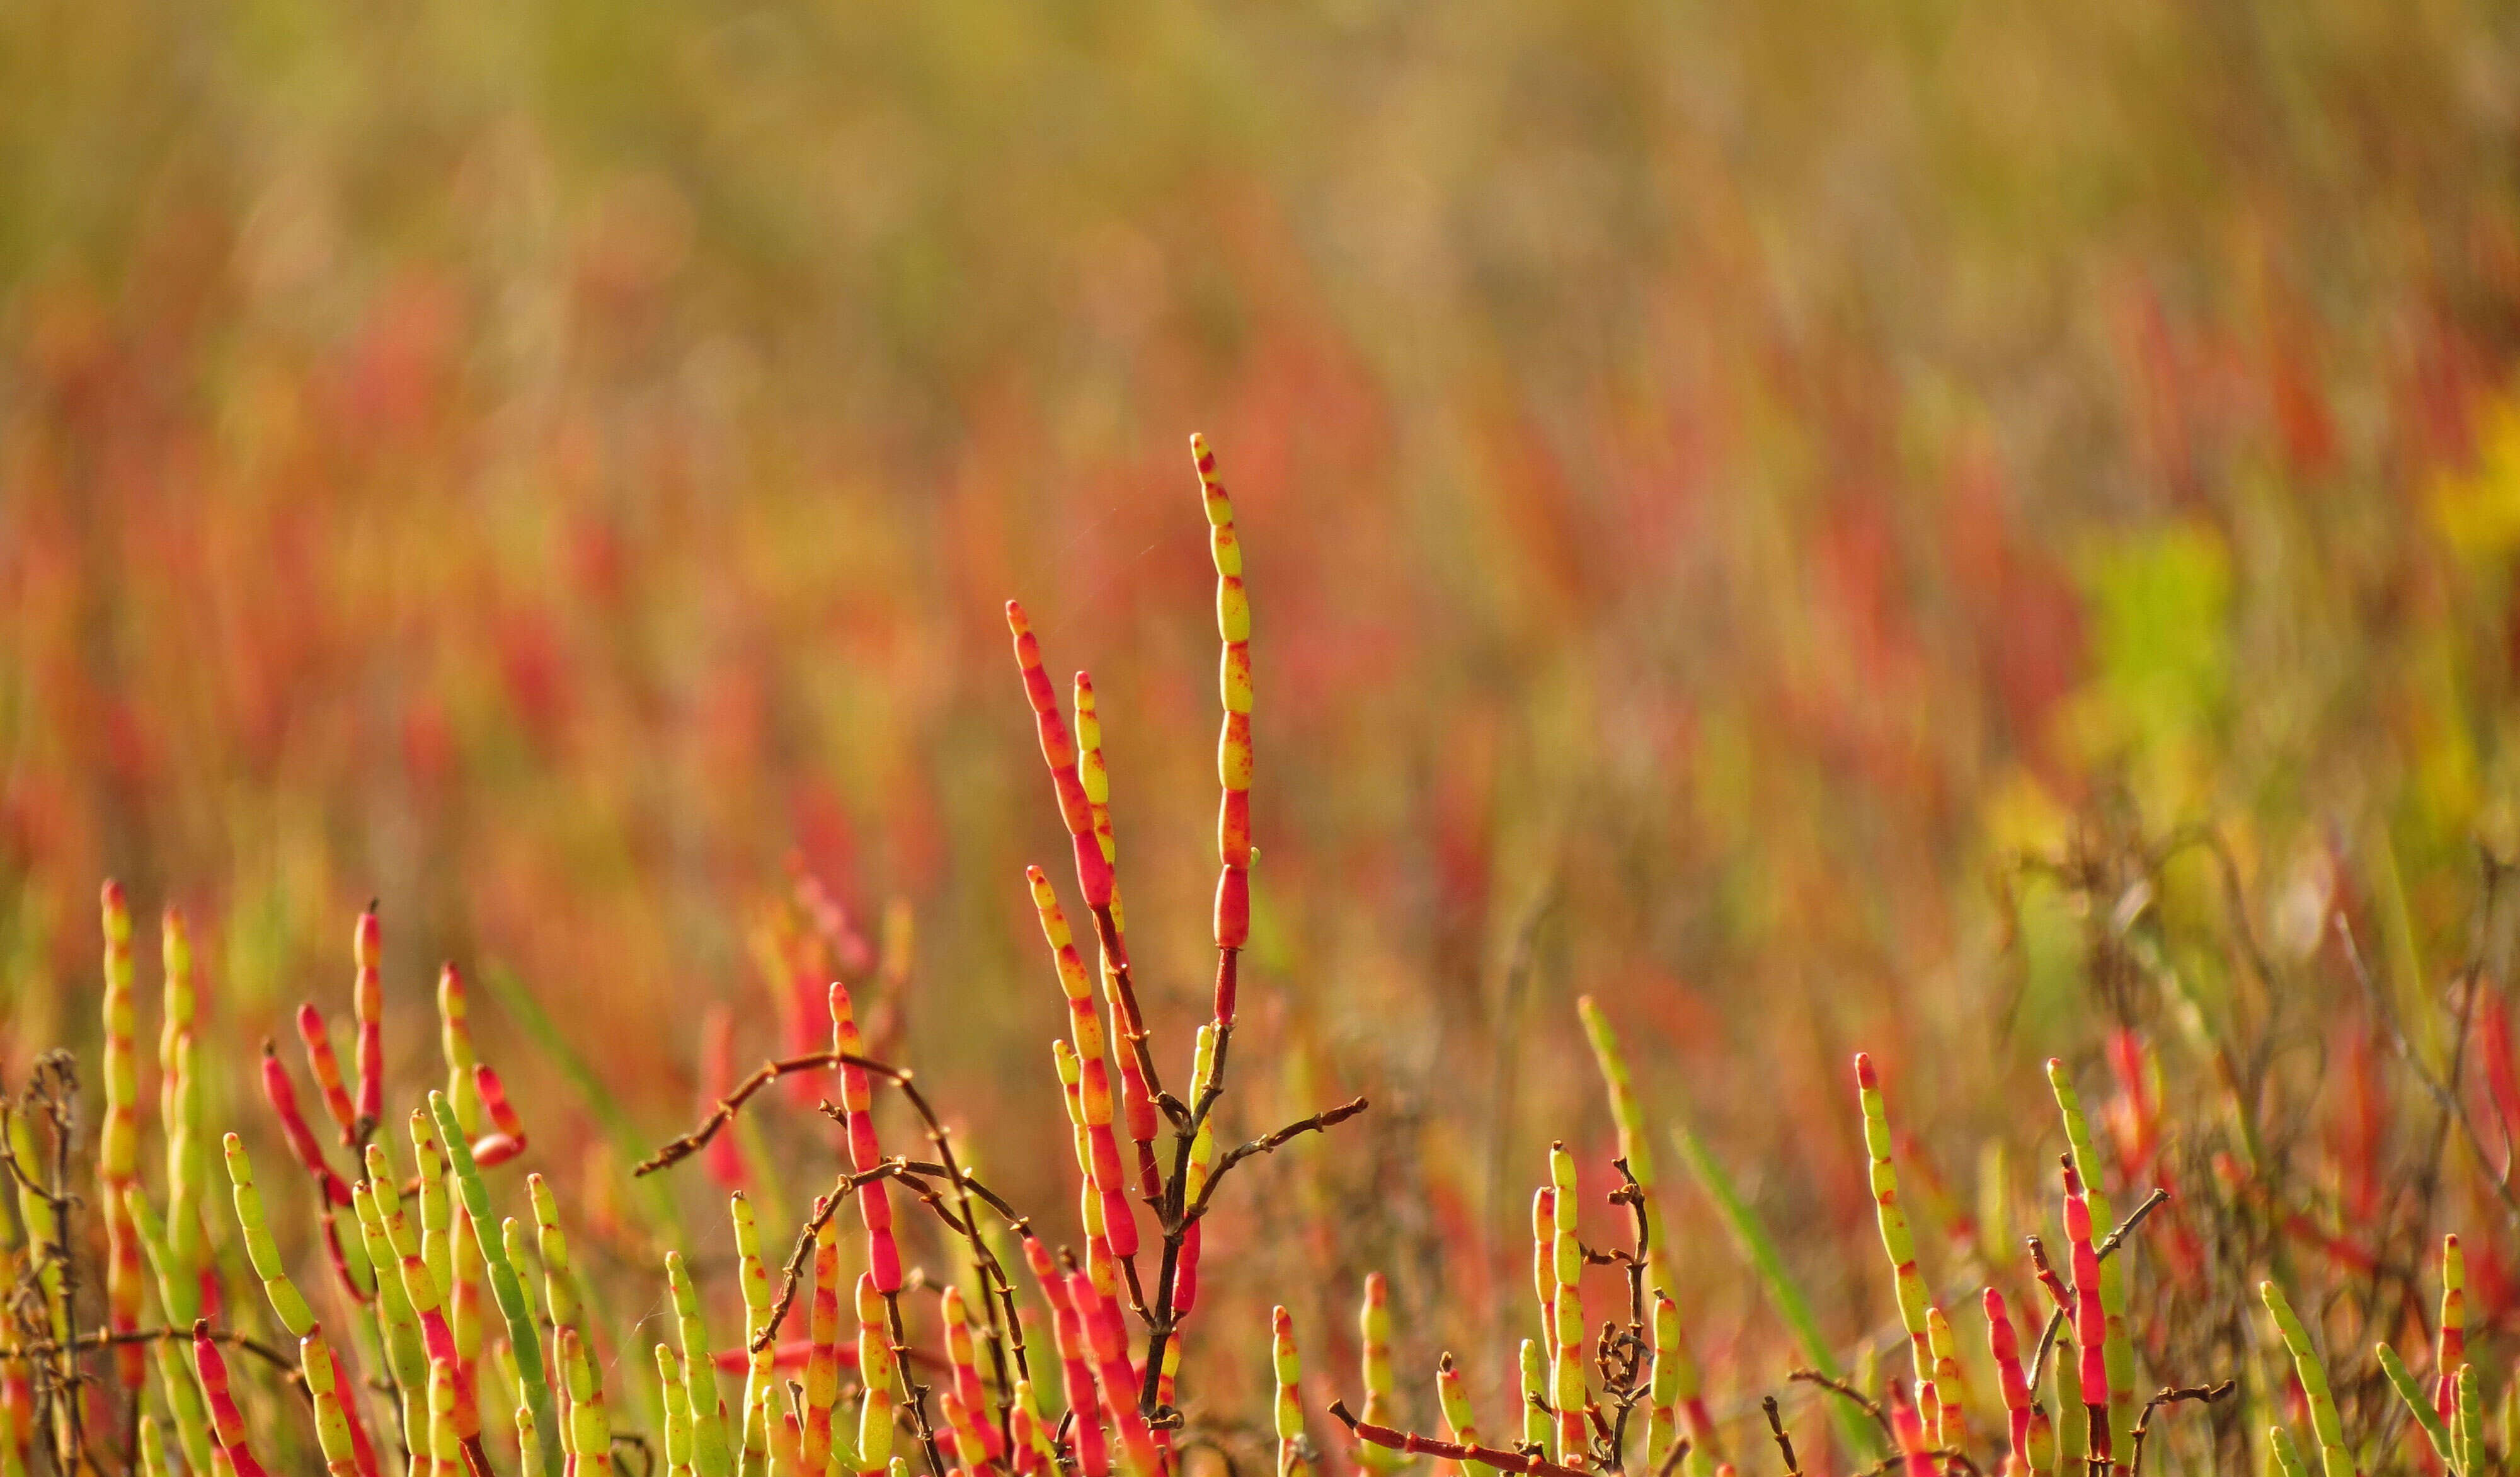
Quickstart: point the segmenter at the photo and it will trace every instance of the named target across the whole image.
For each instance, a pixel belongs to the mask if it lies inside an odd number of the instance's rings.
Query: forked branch
[[[2236,1387],[2236,1380],[2227,1379],[2211,1386],[2164,1387],[2147,1401],[2133,1430],[2129,1477],[2140,1477],[2147,1439],[2154,1415],[2164,1406],[2190,1401],[2211,1405],[2229,1395]]]
[[[862,1173],[843,1173],[800,1230],[784,1272],[783,1286],[760,1330],[747,1345],[748,1352],[757,1354],[771,1346],[798,1289],[818,1235],[849,1195],[868,1183],[894,1176],[900,1168],[899,1160],[886,1160]]]
[[[99,1330],[70,1339],[68,1347],[75,1352],[111,1347],[162,1342],[192,1343],[197,1331],[189,1328],[151,1327],[125,1330]],[[290,1382],[302,1389],[305,1381],[297,1359],[247,1334],[228,1329],[204,1329],[207,1338],[252,1356],[274,1366]],[[64,1346],[52,1340],[14,1345],[0,1345],[0,1363],[35,1361],[61,1354]]]
[[[1272,1152],[1288,1141],[1306,1133],[1325,1131],[1365,1111],[1370,1099],[1361,1096],[1346,1102],[1285,1126],[1267,1136],[1247,1141],[1227,1152],[1210,1175],[1199,1196],[1179,1219],[1183,1227],[1204,1215],[1217,1188],[1231,1169],[1247,1158]],[[1168,1235],[1175,1228],[1166,1226]]]
[[[2118,1249],[2125,1239],[2156,1209],[2172,1197],[2168,1189],[2157,1187],[2122,1221],[2096,1248],[2096,1257],[2104,1261]],[[2052,1312],[2045,1326],[2027,1377],[2032,1389],[2037,1389],[2044,1373],[2047,1361],[2062,1329],[2069,1304],[2061,1303]],[[2032,1237],[2034,1255],[2039,1265],[2042,1281],[2052,1298],[2056,1297],[2059,1284],[2041,1248]],[[2063,1289],[2069,1298],[2074,1289],[2069,1286]]]
[[[642,1177],[672,1165],[706,1146],[755,1094],[785,1075],[846,1064],[855,1065],[896,1084],[906,1081],[908,1074],[898,1067],[843,1052],[824,1052],[766,1061],[719,1100],[707,1118],[690,1132],[670,1141],[632,1169],[633,1178]]]
[[[1886,1413],[1880,1405],[1844,1380],[1828,1375],[1819,1369],[1806,1367],[1792,1370],[1787,1377],[1791,1381],[1809,1383],[1833,1393],[1854,1404],[1874,1421],[1885,1438],[1895,1441],[1895,1436]]]
[[[1358,1439],[1404,1454],[1429,1455],[1452,1461],[1475,1462],[1532,1477],[1591,1477],[1584,1469],[1560,1464],[1534,1453],[1443,1441],[1359,1419],[1340,1401],[1333,1400],[1328,1410]]]

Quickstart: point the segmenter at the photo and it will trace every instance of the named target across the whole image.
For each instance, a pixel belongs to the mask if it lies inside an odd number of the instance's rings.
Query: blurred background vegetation
[[[398,1055],[428,1069],[428,985],[441,957],[532,993],[647,1139],[683,1127],[700,1094],[699,1019],[725,1003],[743,1061],[785,1044],[792,1003],[757,963],[800,873],[864,923],[903,899],[919,939],[901,1047],[1026,1204],[1064,1205],[1064,1145],[1046,1057],[1061,1013],[1019,873],[1065,855],[999,614],[1022,598],[1056,671],[1090,667],[1100,688],[1141,986],[1176,1057],[1204,1003],[1215,785],[1213,599],[1186,433],[1205,431],[1237,495],[1256,612],[1258,865],[1241,1127],[1369,1091],[1376,1128],[1254,1176],[1209,1246],[1238,1245],[1238,1310],[1313,1287],[1339,1327],[1362,1267],[1396,1264],[1407,1352],[1521,1285],[1523,1197],[1557,1136],[1608,1186],[1608,1125],[1570,1005],[1589,991],[1625,1030],[1651,1108],[1723,1145],[1845,1335],[1884,1320],[1843,1053],[1866,1045],[1953,1168],[2038,1106],[2040,1058],[2092,1062],[2101,1022],[2154,1011],[2091,965],[2111,876],[2187,834],[2220,838],[2144,876],[2173,936],[2224,937],[2236,908],[2317,999],[2330,908],[2350,909],[2414,991],[2470,946],[2480,845],[2513,856],[2520,336],[2520,11],[2496,3],[1460,3],[932,5],[20,0],[0,24],[0,1041],[8,1066],[95,1036],[97,878],[188,907],[208,938],[206,1013],[250,1044],[307,996],[340,1007],[352,913],[382,897]],[[1675,1209],[1718,1397],[1773,1379],[1724,1356],[1780,1338],[1701,1200]],[[524,1027],[494,990],[478,1019],[552,1164],[620,1161],[582,1083],[518,1066]],[[2209,1000],[2234,987],[2224,953],[2195,942],[2187,967]],[[1372,1215],[1321,1214],[1388,1182]]]

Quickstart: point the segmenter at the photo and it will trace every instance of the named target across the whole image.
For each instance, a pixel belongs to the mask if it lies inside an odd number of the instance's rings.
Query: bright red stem
[[[358,1073],[358,1111],[360,1117],[372,1125],[382,1122],[384,1063],[382,1050],[381,923],[373,908],[361,915],[353,944],[359,969],[353,999],[357,1020],[356,1065]]]
[[[327,1202],[344,1207],[352,1203],[347,1187],[327,1163],[322,1147],[315,1140],[300,1111],[292,1084],[285,1068],[266,1043],[261,1065],[261,1080],[264,1093],[279,1119],[286,1140],[292,1151],[310,1176],[315,1178]]]
[[[1246,945],[1249,934],[1249,884],[1247,868],[1227,866],[1221,869],[1214,904],[1214,934],[1219,950],[1238,951]],[[1229,805],[1236,797],[1236,793],[1228,792]]]
[[[2001,1293],[1990,1287],[1984,1292],[1984,1309],[1989,1321],[1990,1350],[1998,1370],[2002,1397],[2007,1410],[2011,1450],[2016,1470],[2025,1474],[2030,1470],[2028,1445],[2032,1396],[2020,1359],[2017,1335]]]
[[[1203,1220],[1192,1222],[1185,1229],[1176,1275],[1173,1308],[1176,1318],[1186,1316],[1194,1305],[1198,1286],[1198,1267],[1203,1224]]]
[[[2092,1228],[2089,1205],[2078,1177],[2069,1165],[2065,1171],[2066,1193],[2065,1224],[2072,1250],[2076,1337],[2082,1392],[2086,1406],[2107,1407],[2108,1393],[2104,1357],[2105,1316],[2100,1295],[2100,1266],[2092,1238]]]
[[[892,1216],[884,1181],[878,1180],[864,1185],[857,1194],[869,1239],[869,1271],[879,1293],[897,1293],[903,1285],[903,1275],[899,1248],[892,1230]]]

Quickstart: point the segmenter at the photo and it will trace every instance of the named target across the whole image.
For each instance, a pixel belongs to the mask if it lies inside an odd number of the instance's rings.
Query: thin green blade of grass
[[[481,974],[499,1006],[572,1085],[613,1143],[616,1165],[637,1164],[651,1149],[617,1100],[518,975],[502,964],[492,964]],[[649,1202],[652,1223],[675,1249],[690,1253],[674,1199],[659,1176],[627,1179],[631,1187]]]
[[[1777,1314],[1784,1320],[1814,1367],[1831,1379],[1843,1379],[1843,1368],[1822,1333],[1806,1296],[1785,1267],[1775,1240],[1755,1211],[1742,1199],[1727,1170],[1714,1158],[1685,1120],[1674,1120],[1669,1133],[1677,1149],[1719,1211],[1741,1253],[1750,1261]],[[1826,1401],[1840,1437],[1850,1452],[1878,1456],[1884,1450],[1877,1431],[1846,1399],[1832,1398]]]

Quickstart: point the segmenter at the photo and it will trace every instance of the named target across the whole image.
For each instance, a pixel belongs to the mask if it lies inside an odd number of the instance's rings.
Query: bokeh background
[[[1650,1107],[1720,1141],[1846,1338],[1882,1323],[1844,1052],[1868,1046],[1953,1169],[2040,1108],[2039,1059],[2089,1061],[2112,1002],[2086,950],[2093,894],[2054,875],[2210,832],[2270,953],[2312,961],[2335,899],[2370,907],[2394,959],[2439,962],[2466,947],[2480,844],[2511,856],[2520,536],[2520,16],[2500,3],[1461,3],[933,5],[27,0],[0,9],[0,1041],[12,1080],[41,1047],[94,1043],[97,878],[189,908],[205,938],[207,1011],[245,1052],[303,997],[344,1005],[351,915],[382,898],[398,1061],[432,1071],[428,984],[447,958],[487,983],[475,1015],[552,1163],[628,1204],[623,1143],[674,1133],[702,1095],[701,1021],[723,1005],[742,1061],[786,1045],[793,1004],[761,962],[805,876],[872,938],[897,899],[917,935],[899,1043],[1012,1194],[1063,1206],[1065,1141],[1046,1059],[1061,1014],[1020,873],[1066,854],[999,613],[1023,599],[1054,668],[1098,679],[1139,973],[1170,1060],[1204,1008],[1215,794],[1212,582],[1186,435],[1206,432],[1237,497],[1256,614],[1258,897],[1238,1128],[1369,1092],[1354,1137],[1260,1170],[1219,1224],[1238,1310],[1308,1298],[1339,1329],[1361,1268],[1394,1265],[1412,1359],[1446,1329],[1495,1332],[1525,1274],[1524,1199],[1556,1137],[1607,1186],[1608,1121],[1571,1006],[1589,992],[1625,1031]],[[1716,1396],[1740,1400],[1780,1336],[1702,1200],[1665,1170]],[[528,995],[584,1060],[573,1075],[522,1022]],[[1250,1389],[1252,1349],[1225,1349],[1223,1388]],[[823,1145],[794,1114],[762,1141]]]

